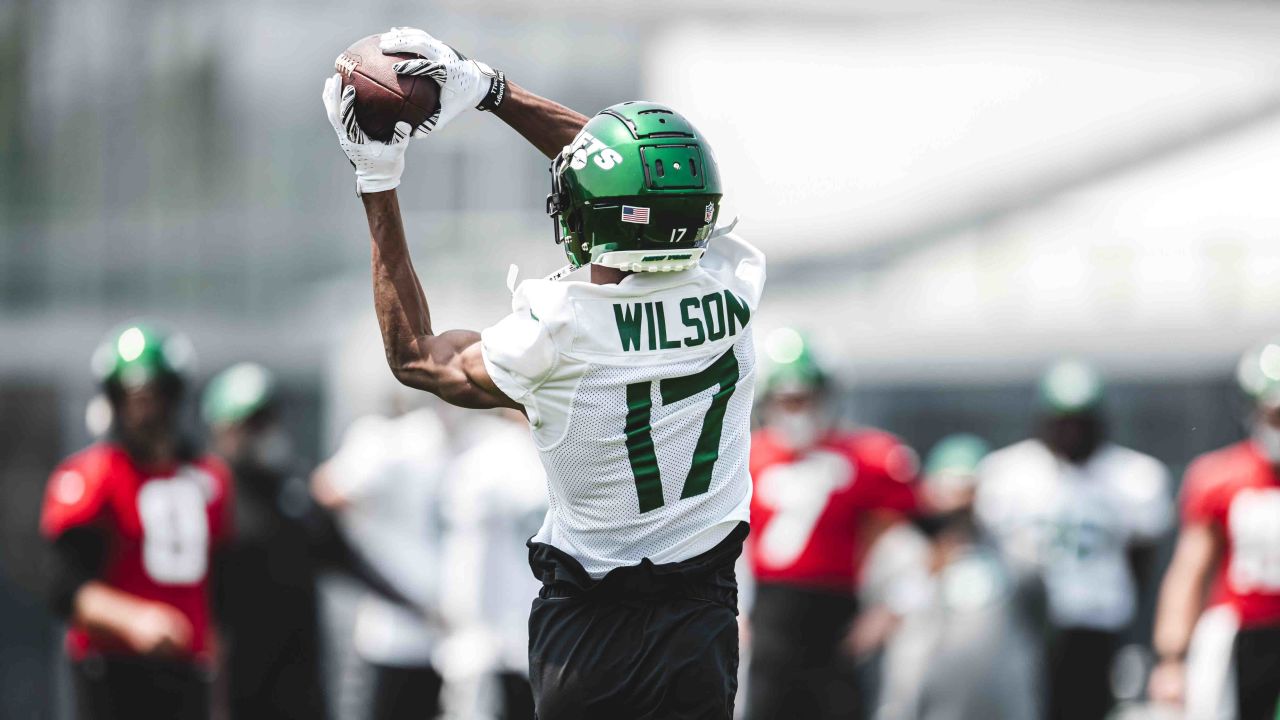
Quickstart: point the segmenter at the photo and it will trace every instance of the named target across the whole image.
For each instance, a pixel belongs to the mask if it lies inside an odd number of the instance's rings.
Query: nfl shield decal
[[[714,208],[713,203],[708,203],[705,209],[704,219],[704,223],[710,223],[712,220],[714,212]]]

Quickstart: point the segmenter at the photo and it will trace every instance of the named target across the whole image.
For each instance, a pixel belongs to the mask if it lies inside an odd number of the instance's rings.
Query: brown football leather
[[[400,76],[395,73],[393,67],[396,62],[421,56],[409,53],[383,54],[379,49],[380,35],[371,35],[356,42],[336,59],[335,68],[342,77],[343,86],[353,85],[356,90],[355,112],[357,121],[367,136],[376,140],[389,141],[393,136],[395,124],[400,121],[406,122],[412,127],[416,127],[439,110],[439,86],[429,77]]]

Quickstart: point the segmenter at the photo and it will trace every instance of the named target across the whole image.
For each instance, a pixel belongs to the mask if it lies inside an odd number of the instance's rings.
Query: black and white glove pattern
[[[424,31],[416,28],[396,27],[381,36],[380,48],[385,53],[414,53],[424,57],[397,62],[394,67],[398,74],[431,77],[440,87],[440,110],[411,131],[414,137],[424,136],[444,126],[455,117],[471,107],[489,112],[500,106],[506,95],[506,81],[504,73],[493,69],[485,63],[469,59]]]
[[[322,95],[328,118],[338,138],[341,147],[355,169],[357,194],[387,191],[398,187],[404,168],[404,155],[412,129],[408,123],[400,122],[396,124],[391,142],[385,143],[370,139],[358,125],[355,114],[355,88],[351,86],[343,87],[340,74],[335,74],[326,81]]]

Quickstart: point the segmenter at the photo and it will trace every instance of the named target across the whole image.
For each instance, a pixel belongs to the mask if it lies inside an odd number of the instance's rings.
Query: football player
[[[193,352],[185,338],[142,323],[131,323],[112,333],[93,355],[93,367],[112,408],[113,424],[106,439],[68,458],[53,473],[48,484],[42,516],[42,532],[53,544],[57,561],[52,594],[53,609],[70,623],[65,644],[72,660],[81,718],[207,718],[209,713],[209,678],[214,650],[209,571],[213,554],[230,532],[231,486],[228,470],[217,459],[197,452],[179,430],[178,416]]]
[[[1239,380],[1254,402],[1250,438],[1199,457],[1188,468],[1181,493],[1182,524],[1173,558],[1164,578],[1157,609],[1154,642],[1159,661],[1150,681],[1153,699],[1178,705],[1186,699],[1190,718],[1193,705],[1211,710],[1217,703],[1200,701],[1192,695],[1197,681],[1188,674],[1187,655],[1194,634],[1203,635],[1205,628],[1196,625],[1208,601],[1229,613],[1227,620],[1236,632],[1230,660],[1234,667],[1235,694],[1238,720],[1274,720],[1280,707],[1280,343],[1273,343],[1246,355],[1240,365]]]
[[[869,549],[887,528],[917,506],[912,484],[918,471],[915,453],[890,434],[868,429],[851,432],[836,428],[830,380],[796,331],[783,328],[770,334],[765,348],[770,367],[764,380],[761,412],[764,426],[751,441],[751,472],[754,483],[748,556],[757,588],[749,620],[752,639],[746,709],[750,719],[853,717],[857,702],[852,658],[844,652],[845,640],[858,609],[857,594],[863,561]]]
[[[1104,387],[1096,370],[1079,361],[1063,361],[1050,368],[1039,383],[1040,435],[991,453],[980,466],[975,505],[975,515],[1015,571],[1039,574],[1045,585],[1051,631],[1047,666],[1050,717],[1065,720],[1102,720],[1114,703],[1109,673],[1123,633],[1131,625],[1138,602],[1138,582],[1149,574],[1154,548],[1172,523],[1172,493],[1167,470],[1157,459],[1107,441],[1101,409]]]
[[[528,603],[540,586],[529,571],[524,541],[536,533],[547,511],[546,477],[529,434],[527,421],[520,413],[507,408],[500,416],[476,418],[467,434],[483,438],[463,452],[448,471],[449,481],[443,501],[444,540],[441,612],[451,633],[436,662],[445,677],[445,717],[457,720],[533,720],[533,706],[528,679]]]
[[[201,404],[202,417],[210,429],[213,451],[230,466],[237,487],[236,500],[237,533],[220,558],[218,605],[224,634],[230,641],[226,662],[232,717],[326,718],[325,695],[314,690],[320,683],[320,610],[316,588],[318,574],[325,568],[341,569],[392,601],[408,606],[413,604],[355,551],[340,531],[333,516],[313,501],[288,435],[281,422],[281,396],[273,373],[256,363],[239,363],[217,374],[206,387]]]
[[[453,454],[444,423],[433,407],[413,407],[394,395],[388,404],[393,416],[373,414],[360,417],[349,425],[335,454],[314,471],[311,487],[317,499],[340,516],[360,551],[406,596],[412,598],[418,610],[390,601],[382,595],[369,592],[360,601],[356,612],[353,642],[355,653],[370,671],[369,707],[364,716],[372,720],[428,719],[440,716],[442,679],[434,661],[441,633],[438,612],[440,564],[439,492],[445,469]]]
[[[925,461],[922,488],[927,515],[915,523],[930,536],[930,549],[924,560],[924,579],[904,572],[900,582],[905,585],[890,593],[897,596],[902,618],[885,651],[876,720],[1031,720],[1042,717],[1040,679],[1041,627],[1038,580],[1020,584],[1008,571],[997,552],[977,536],[972,525],[971,508],[978,465],[989,449],[984,439],[962,432],[945,437],[934,446]]]
[[[432,76],[441,85],[441,111],[417,129],[401,124],[396,141],[386,144],[368,141],[354,117],[355,92],[335,74],[325,86],[323,101],[341,146],[353,164],[372,239],[375,304],[390,368],[400,381],[464,407],[511,407],[526,412],[549,480],[550,506],[543,525],[530,542],[531,564],[543,584],[530,615],[530,675],[539,718],[731,717],[738,659],[734,565],[747,530],[750,489],[747,454],[755,358],[751,331],[764,281],[764,257],[733,234],[715,232],[722,192],[717,163],[705,137],[681,114],[661,104],[627,101],[587,117],[508,82],[503,74],[461,55],[421,30],[398,27],[381,36],[382,50],[423,55],[396,64],[400,73]],[[551,160],[552,191],[547,201],[557,240],[573,267],[591,266],[585,280],[526,280],[515,288],[511,314],[482,333],[458,330],[438,334],[408,254],[396,192],[409,135],[433,132],[471,106],[494,113]]]

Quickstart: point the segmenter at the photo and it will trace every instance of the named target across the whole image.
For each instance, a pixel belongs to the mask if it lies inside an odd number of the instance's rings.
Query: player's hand
[[[151,656],[170,656],[184,652],[192,648],[193,630],[187,618],[173,607],[160,603],[149,603],[146,607],[130,617],[127,626],[126,641],[136,653]]]
[[[1185,661],[1178,659],[1166,659],[1160,661],[1152,671],[1148,683],[1148,694],[1152,702],[1158,704],[1179,707],[1185,702],[1186,680],[1186,672]]]
[[[423,30],[397,26],[381,36],[380,48],[385,53],[415,53],[424,57],[397,62],[394,68],[398,74],[430,77],[440,85],[440,111],[412,130],[414,136],[424,136],[442,127],[467,109],[492,110],[500,105],[506,94],[505,75],[482,62],[469,59]]]
[[[357,123],[354,110],[355,88],[351,86],[343,88],[340,75],[336,73],[326,81],[322,95],[327,115],[343,150],[355,169],[357,194],[381,192],[397,188],[404,169],[404,156],[411,130],[408,123],[400,122],[396,124],[394,136],[390,143],[376,141],[367,137]]]

